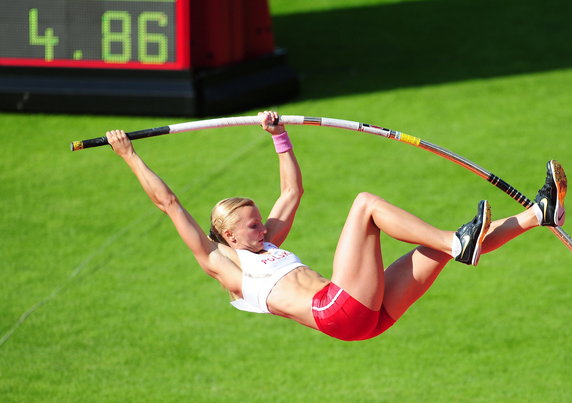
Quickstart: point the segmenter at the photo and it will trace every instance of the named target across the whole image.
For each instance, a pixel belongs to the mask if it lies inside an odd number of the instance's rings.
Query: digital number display
[[[18,0],[3,3],[0,15],[0,66],[61,67],[86,68],[188,70],[190,63],[189,0]]]

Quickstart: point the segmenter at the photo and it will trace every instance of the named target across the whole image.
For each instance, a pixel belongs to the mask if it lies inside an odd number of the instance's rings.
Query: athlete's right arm
[[[135,151],[131,142],[123,131],[115,130],[107,133],[108,142],[117,154],[121,156],[137,177],[144,190],[155,205],[170,217],[182,239],[192,251],[200,266],[207,274],[216,279],[227,289],[240,295],[242,272],[236,264],[232,254],[234,252],[231,248],[221,245],[210,240],[187,210],[181,205],[177,197],[163,180],[148,167]]]
[[[171,219],[180,236],[191,250],[200,266],[207,274],[220,282],[224,288],[237,295],[242,296],[242,271],[236,263],[238,259],[234,250],[227,246],[213,241],[207,237],[198,224],[190,214],[179,202],[177,198],[173,195],[172,201],[165,205],[165,212]]]

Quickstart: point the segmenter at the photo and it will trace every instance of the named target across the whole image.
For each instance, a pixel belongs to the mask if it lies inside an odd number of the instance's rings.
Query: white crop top
[[[264,248],[265,252],[257,254],[246,250],[237,249],[236,251],[239,257],[241,268],[243,273],[242,282],[242,290],[243,298],[231,301],[231,304],[238,309],[250,312],[261,313],[270,313],[266,301],[271,291],[277,282],[288,273],[300,266],[304,266],[296,255],[280,248],[269,242],[264,242]]]

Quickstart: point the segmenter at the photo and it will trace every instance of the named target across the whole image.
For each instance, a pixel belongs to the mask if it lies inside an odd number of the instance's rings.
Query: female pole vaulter
[[[235,298],[232,305],[241,310],[282,316],[341,340],[350,341],[370,339],[386,331],[429,289],[445,265],[452,259],[475,266],[481,254],[493,251],[512,239],[537,226],[555,226],[564,224],[564,202],[567,186],[564,170],[557,161],[548,161],[546,182],[538,193],[533,207],[519,214],[491,222],[489,202],[480,200],[476,217],[453,232],[438,229],[376,195],[364,192],[357,195],[346,219],[335,253],[331,281],[304,264],[297,255],[280,247],[288,236],[303,194],[302,176],[291,142],[283,125],[275,125],[279,116],[274,112],[259,112],[262,128],[271,134],[279,160],[281,193],[265,221],[253,200],[235,197],[220,201],[212,210],[210,235],[205,234],[195,220],[161,178],[152,171],[135,151],[124,130],[107,131],[107,138],[114,151],[127,163],[154,204],[171,219],[180,236],[191,250],[202,269],[222,284]],[[380,231],[398,240],[417,245],[414,249],[384,269],[380,243]]]

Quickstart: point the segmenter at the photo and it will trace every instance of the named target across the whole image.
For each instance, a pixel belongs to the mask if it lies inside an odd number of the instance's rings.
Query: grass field
[[[0,153],[0,339],[0,400],[4,402],[294,402],[342,401],[353,402],[565,402],[572,398],[572,293],[569,282],[572,254],[546,229],[533,229],[495,253],[483,256],[477,270],[452,262],[431,289],[391,330],[375,340],[343,343],[279,317],[241,313],[229,306],[225,291],[202,272],[165,217],[146,198],[129,169],[107,148],[69,152],[69,141],[100,136],[107,128],[143,129],[185,120],[163,117],[29,115],[0,113],[2,147]],[[366,122],[410,133],[463,155],[506,180],[532,199],[544,181],[546,160],[557,159],[572,173],[572,100],[571,3],[566,1],[478,1],[270,0],[278,45],[288,49],[291,65],[301,74],[301,97],[276,107],[281,114],[319,116]],[[473,216],[478,199],[490,200],[495,218],[520,212],[521,206],[479,177],[426,151],[381,138],[328,128],[290,127],[290,132],[304,175],[306,193],[286,247],[322,274],[329,277],[334,248],[349,206],[358,191],[372,191],[442,228],[453,229]],[[224,197],[240,194],[254,198],[266,214],[277,196],[277,161],[271,144],[256,126],[167,136],[139,141],[135,146],[151,167],[162,176],[206,229],[211,206]],[[411,248],[383,236],[384,260],[389,263]],[[563,228],[571,234],[571,220]]]

